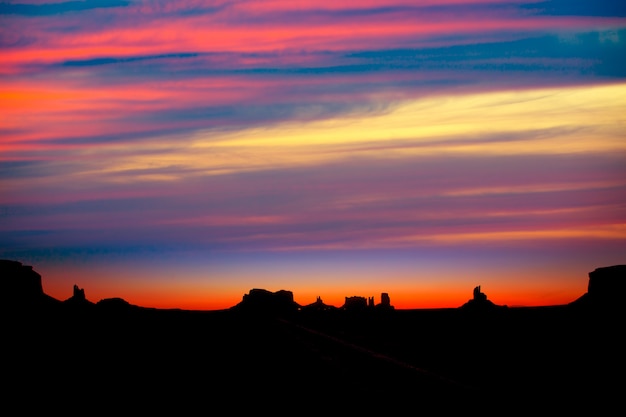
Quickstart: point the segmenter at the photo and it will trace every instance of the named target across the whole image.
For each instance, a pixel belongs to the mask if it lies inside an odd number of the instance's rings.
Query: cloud
[[[626,7],[623,3],[610,0],[599,0],[591,2],[586,2],[562,0],[548,0],[550,1],[533,2],[520,6],[539,14],[552,15],[603,16],[615,16],[626,17]]]
[[[104,57],[91,59],[70,61],[63,62],[61,66],[76,67],[103,65],[124,63],[149,60],[166,59],[176,58],[174,59],[180,59],[197,57],[199,54],[191,53],[178,53],[176,54],[171,54],[147,56],[128,57],[122,58]]]
[[[2,4],[0,38],[3,51],[0,86],[1,152],[0,246],[6,253],[164,251],[174,248],[214,251],[295,251],[409,248],[424,248],[431,244],[458,247],[472,243],[507,246],[546,240],[591,242],[595,239],[623,239],[625,157],[623,130],[625,109],[624,16],[601,1],[595,11],[564,2],[432,1],[415,6],[415,1],[363,1],[346,8],[344,4],[271,0],[234,2],[74,2]]]
[[[132,1],[122,0],[91,0],[87,1],[71,1],[49,2],[33,4],[27,3],[0,3],[0,15],[46,16],[75,12],[81,12],[89,10],[104,8],[110,8],[125,7],[130,5]]]

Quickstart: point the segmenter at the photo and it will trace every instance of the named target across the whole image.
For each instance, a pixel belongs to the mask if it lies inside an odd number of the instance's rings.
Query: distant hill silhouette
[[[506,306],[501,306],[497,305],[488,299],[487,295],[481,291],[481,286],[476,286],[473,291],[473,298],[461,306],[460,308],[467,311],[488,311],[493,310],[499,308],[506,308]]]
[[[149,310],[149,308],[133,305],[119,297],[103,299],[95,303],[87,299],[84,289],[80,288],[75,284],[73,288],[73,295],[65,300],[59,300],[43,292],[42,278],[40,274],[33,270],[33,267],[14,260],[0,260],[0,271],[2,291],[0,295],[0,308],[6,311],[11,311],[22,315],[30,313],[44,313],[48,311],[59,312],[74,312],[78,314],[90,311],[127,311],[131,309],[140,309]]]
[[[33,270],[32,266],[25,265],[17,260],[0,260],[0,274],[3,278],[1,284],[3,289],[0,300],[3,308],[34,309],[63,306],[81,308],[103,307],[109,309],[146,308],[130,304],[121,298],[115,297],[101,300],[95,303],[87,299],[84,289],[74,285],[72,297],[62,301],[45,294],[43,290],[41,275]],[[339,307],[328,305],[322,302],[320,297],[313,303],[303,306],[295,302],[293,293],[285,289],[274,292],[254,287],[249,293],[243,295],[242,301],[229,309],[236,311],[278,313],[292,313],[296,311],[360,310],[369,307],[387,310],[393,310],[388,294],[382,292],[380,304],[374,304],[373,296],[368,299],[360,296],[346,297],[345,303]],[[618,309],[623,307],[626,290],[626,265],[615,265],[597,268],[589,273],[588,291],[567,305],[581,308],[604,309]],[[481,290],[481,286],[474,287],[473,298],[457,308],[466,311],[488,311],[508,307],[504,305],[495,305]]]

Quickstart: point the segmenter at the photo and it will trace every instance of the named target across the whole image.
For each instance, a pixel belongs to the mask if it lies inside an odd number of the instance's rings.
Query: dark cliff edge
[[[344,306],[330,306],[319,298],[308,306],[295,303],[292,291],[253,288],[236,306],[220,311],[164,310],[133,305],[118,297],[91,302],[85,290],[75,284],[72,297],[60,301],[43,293],[42,278],[32,267],[14,260],[0,260],[3,357],[6,398],[20,400],[25,412],[45,400],[46,409],[67,410],[71,403],[115,411],[196,413],[199,407],[222,405],[243,411],[293,415],[293,407],[307,408],[310,413],[401,413],[412,407],[430,415],[461,411],[500,414],[502,405],[531,413],[539,407],[546,412],[587,411],[596,413],[611,410],[622,396],[625,344],[623,340],[626,264],[598,268],[589,273],[588,291],[569,304],[543,307],[509,307],[494,304],[478,285],[467,302],[454,308],[413,310],[394,309],[388,294],[383,293],[379,303],[359,296],[347,297]]]
[[[608,312],[613,311],[617,313],[624,310],[626,295],[626,265],[615,265],[606,267],[599,267],[589,273],[588,289],[586,293],[568,305],[578,308],[585,308]]]

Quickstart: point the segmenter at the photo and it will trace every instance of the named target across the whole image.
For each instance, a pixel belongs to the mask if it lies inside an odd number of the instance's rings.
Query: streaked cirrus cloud
[[[540,264],[564,271],[624,262],[618,257],[626,248],[626,116],[626,8],[617,1],[427,1],[371,0],[359,2],[227,1],[20,1],[0,3],[0,255],[70,268],[68,259],[166,258],[193,254],[193,271],[218,266],[222,277],[206,278],[221,293],[249,290],[229,287],[235,282],[244,286],[255,267],[239,269],[241,265],[267,257],[277,263],[261,274],[266,280],[279,265],[307,276],[293,285],[309,292],[315,284],[292,260],[307,255],[332,271],[343,270],[345,282],[356,286],[364,268],[339,266],[336,255],[343,252],[346,261],[401,258],[397,269],[389,264],[389,286],[418,294],[421,281],[408,279],[407,265],[441,274],[442,289],[450,278],[449,262],[471,259],[502,265]],[[514,281],[501,280],[501,295],[518,285],[526,295],[546,290],[519,271]],[[554,290],[564,279],[545,276],[561,302],[577,289]],[[61,273],[51,273],[61,286]]]

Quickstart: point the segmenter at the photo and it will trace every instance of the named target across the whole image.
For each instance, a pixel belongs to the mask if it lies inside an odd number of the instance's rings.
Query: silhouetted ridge
[[[465,310],[478,311],[492,310],[494,309],[503,307],[495,304],[490,300],[488,299],[486,294],[481,291],[481,286],[476,286],[473,291],[473,298],[461,306],[460,308]]]
[[[320,311],[333,311],[337,309],[335,306],[330,305],[326,304],[322,301],[321,297],[318,296],[315,302],[301,307],[302,312],[303,311],[311,312]]]
[[[124,316],[140,312],[150,312],[157,311],[157,309],[139,306],[132,304],[120,297],[112,297],[110,298],[105,298],[100,300],[95,304],[99,312],[104,314],[114,316]],[[163,312],[167,310],[159,310]]]
[[[341,309],[349,311],[361,311],[374,309],[383,310],[394,310],[394,308],[391,304],[389,294],[384,292],[381,295],[381,299],[380,303],[376,304],[374,297],[353,296],[345,297],[344,303],[341,307]]]
[[[364,310],[367,306],[367,301],[365,297],[361,296],[350,296],[345,298],[345,302],[341,308],[345,310],[355,311]]]
[[[293,293],[291,291],[281,290],[273,292],[263,289],[255,289],[250,290],[249,294],[244,294],[242,301],[232,308],[241,311],[250,311],[262,313],[276,313],[280,314],[296,312],[301,306],[294,301]]]
[[[69,298],[62,302],[66,306],[79,308],[86,307],[90,307],[94,306],[94,303],[90,301],[86,298],[84,289],[80,288],[75,284],[73,288],[73,295]]]
[[[612,265],[614,266],[600,267],[588,273],[589,279],[587,292],[570,304],[576,306],[581,306],[604,309],[613,309],[623,306],[626,293],[626,265]]]
[[[24,265],[20,262],[12,260],[0,260],[0,276],[2,276],[2,297],[1,302],[4,307],[17,308],[37,308],[48,307],[59,303],[59,301],[45,294],[43,290],[41,275],[33,270],[33,266]]]
[[[73,296],[61,302],[43,292],[42,277],[32,267],[15,260],[0,259],[0,271],[2,290],[0,297],[0,304],[3,308],[33,310],[62,306],[67,307],[91,307],[96,306],[109,310],[127,310],[131,308],[154,309],[133,305],[118,297],[101,300],[95,304],[88,300],[83,289],[74,284]],[[372,307],[382,310],[394,310],[387,293],[381,293],[381,303],[374,304],[374,297],[363,297],[359,296],[345,297],[345,303],[339,308],[323,303],[320,297],[313,303],[303,306],[294,301],[293,292],[286,290],[272,292],[264,289],[254,288],[244,295],[242,301],[228,310],[263,312],[272,313],[292,313],[300,310],[305,311],[350,310],[355,311],[368,310]],[[596,309],[615,309],[623,307],[626,290],[626,265],[615,265],[604,267],[599,267],[589,273],[588,292],[567,305],[579,307],[592,307]],[[481,286],[474,287],[473,298],[458,308],[463,310],[482,311],[508,307],[504,305],[495,305],[481,290]]]

